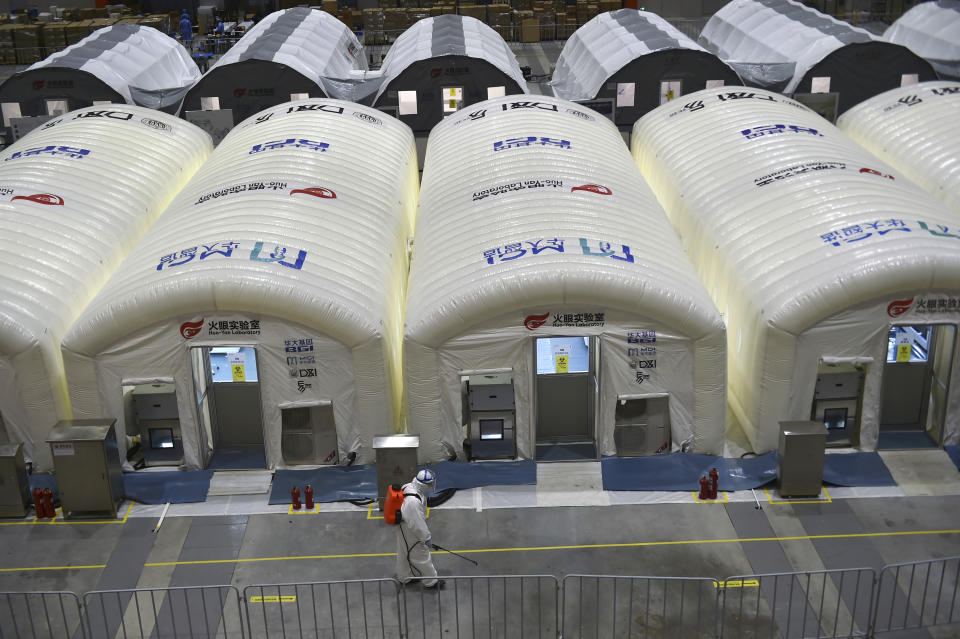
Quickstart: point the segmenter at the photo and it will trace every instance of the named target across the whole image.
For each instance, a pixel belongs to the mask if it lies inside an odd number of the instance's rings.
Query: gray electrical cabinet
[[[820,494],[822,486],[827,430],[823,422],[813,421],[789,421],[780,423],[777,471],[780,495],[784,497],[815,497]]]
[[[140,434],[144,461],[147,466],[180,465],[183,461],[183,451],[175,384],[170,383],[152,383],[137,385],[132,394],[138,430]]]
[[[22,444],[1,444],[0,449],[0,517],[25,517],[28,511],[30,500],[29,482],[22,451]]]
[[[391,435],[374,437],[373,444],[376,460],[378,500],[379,508],[382,511],[388,487],[393,484],[404,484],[410,482],[415,476],[417,472],[417,452],[419,445],[419,437],[414,435]]]
[[[79,517],[116,517],[118,507],[124,497],[120,456],[117,443],[115,419],[86,419],[82,420],[64,420],[57,423],[46,441],[50,444],[64,519]]]

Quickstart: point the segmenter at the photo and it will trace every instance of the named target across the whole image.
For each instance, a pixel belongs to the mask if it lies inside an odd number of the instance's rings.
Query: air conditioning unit
[[[669,414],[669,395],[665,393],[653,395],[618,395],[615,413],[614,440],[618,456],[623,457],[649,456],[670,451],[671,437]]]

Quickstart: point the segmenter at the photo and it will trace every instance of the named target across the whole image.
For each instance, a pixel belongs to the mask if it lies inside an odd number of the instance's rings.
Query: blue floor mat
[[[825,455],[823,477],[823,482],[839,486],[896,486],[895,481],[877,452],[855,452],[830,454]]]
[[[122,476],[126,498],[145,504],[205,502],[213,473],[212,469],[191,471],[147,472],[127,473]]]
[[[310,485],[314,492],[314,502],[322,503],[357,499],[376,498],[377,494],[376,468],[372,466],[330,466],[321,468],[306,470],[275,470],[269,501],[269,505],[291,503],[291,490],[296,485],[302,491],[306,485]]]
[[[219,449],[215,451],[207,468],[211,470],[235,470],[266,469],[265,449],[258,447],[256,448],[237,448]]]
[[[314,502],[322,503],[354,499],[377,498],[376,470],[374,466],[331,466],[312,470],[279,470],[275,471],[269,504],[291,503],[291,489],[296,486],[302,490],[307,483],[314,489]],[[513,461],[463,462],[442,462],[428,466],[437,473],[438,491],[450,488],[465,489],[495,485],[536,485],[536,463],[530,460]]]
[[[949,445],[945,446],[945,450],[950,458],[960,471],[960,445]]]
[[[915,449],[932,448],[937,448],[937,444],[923,431],[881,431],[879,432],[878,445],[879,450]]]
[[[597,457],[596,448],[593,444],[541,444],[536,446],[536,453],[537,461],[595,461]]]
[[[712,468],[716,468],[719,474],[718,489],[725,491],[743,490],[762,486],[776,479],[776,452],[772,452],[756,457],[744,459],[726,458],[687,453],[678,453],[630,458],[604,457],[601,462],[604,490],[664,491],[687,490],[699,490],[699,479],[707,475]]]

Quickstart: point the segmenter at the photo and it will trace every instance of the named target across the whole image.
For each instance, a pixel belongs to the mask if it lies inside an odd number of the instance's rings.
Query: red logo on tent
[[[914,299],[912,296],[911,298],[904,300],[895,300],[888,305],[887,312],[889,316],[895,318],[905,313],[910,309]]]
[[[244,88],[236,88],[233,93],[235,98],[242,98],[247,90]]]
[[[180,333],[184,339],[191,339],[196,336],[202,331],[204,319],[194,322],[184,322],[180,328]]]
[[[433,78],[439,77],[442,73],[443,69],[441,68],[435,68],[430,70],[430,77]]]
[[[336,199],[337,197],[336,193],[331,190],[324,187],[310,187],[303,189],[294,189],[290,191],[290,195],[292,195],[300,193],[324,199]]]
[[[861,168],[859,173],[866,173],[875,175],[886,178],[892,180],[896,179],[891,175],[882,173],[876,170],[868,168]]]
[[[525,327],[529,330],[534,330],[544,325],[550,314],[549,312],[541,315],[531,315],[526,317],[523,322]]]
[[[39,90],[43,88],[44,87],[45,81],[43,80],[33,81],[33,89],[35,90]]]
[[[584,184],[586,185],[576,186],[571,188],[571,192],[580,191],[584,191],[604,195],[612,195],[612,191],[605,186],[593,184]]]
[[[27,196],[15,196],[11,198],[11,201],[18,200],[24,200],[46,205],[63,205],[64,202],[63,198],[57,195],[49,194],[35,194]]]

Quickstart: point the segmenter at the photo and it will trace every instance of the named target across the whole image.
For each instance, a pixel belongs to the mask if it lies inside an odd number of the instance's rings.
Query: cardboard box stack
[[[322,0],[321,5],[321,10],[331,14],[332,15],[337,16],[338,12],[338,4],[337,0]]]
[[[513,39],[512,13],[510,5],[506,4],[492,4],[487,6],[487,18],[489,26],[499,33],[504,39],[509,41]]]
[[[17,25],[13,32],[14,38],[14,46],[17,50],[17,64],[31,64],[44,58],[42,35],[42,25]]]
[[[422,19],[430,17],[430,13],[429,9],[425,8],[412,8],[407,10],[409,23],[411,26],[416,22]]]
[[[460,15],[469,16],[477,19],[485,23],[487,19],[487,5],[465,4],[459,4],[459,11]]]
[[[44,50],[44,57],[48,56],[53,53],[63,50],[67,46],[66,37],[64,29],[64,23],[60,22],[46,24],[43,30]]]
[[[539,42],[540,38],[540,23],[536,18],[530,17],[521,17],[521,42],[527,43],[534,42]],[[531,13],[533,12],[520,11],[519,14]]]
[[[16,64],[16,53],[14,47],[14,31],[17,25],[8,23],[0,26],[0,61],[4,64]]]
[[[384,31],[384,14],[382,9],[367,8],[362,11],[362,20],[364,35],[364,44],[381,44],[385,43]]]
[[[556,38],[556,18],[555,5],[553,0],[535,0],[533,11],[540,24],[540,40],[552,40]]]
[[[389,8],[383,10],[384,18],[383,30],[386,34],[387,39],[391,41],[400,35],[400,33],[409,27],[409,20],[406,9],[400,8]]]
[[[90,34],[90,21],[78,21],[72,22],[64,23],[63,27],[66,44],[69,45],[78,42]]]

